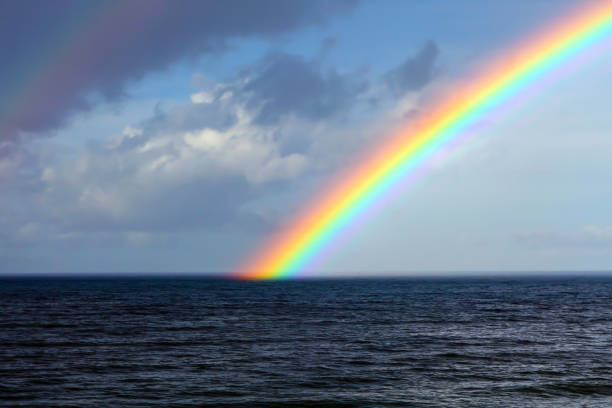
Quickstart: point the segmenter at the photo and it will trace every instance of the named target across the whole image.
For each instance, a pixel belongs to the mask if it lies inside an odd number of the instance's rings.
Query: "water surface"
[[[110,279],[55,279],[0,279],[0,405],[55,407],[143,406],[348,407],[612,407],[612,278],[509,279],[403,279],[321,280],[273,282],[242,282],[205,279],[136,278]]]

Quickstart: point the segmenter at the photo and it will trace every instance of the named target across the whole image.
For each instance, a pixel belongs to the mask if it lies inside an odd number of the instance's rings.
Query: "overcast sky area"
[[[560,0],[517,0],[506,2],[482,0],[192,1],[133,0],[124,2],[38,1],[0,2],[0,193],[0,274],[93,273],[228,273],[283,224],[335,174],[364,150],[388,137],[390,130],[409,120],[430,97],[553,20],[581,2]],[[467,141],[438,159],[418,178],[408,183],[384,205],[349,230],[309,266],[313,276],[516,271],[608,271],[612,263],[612,135],[612,42],[607,42],[509,109],[484,120]]]

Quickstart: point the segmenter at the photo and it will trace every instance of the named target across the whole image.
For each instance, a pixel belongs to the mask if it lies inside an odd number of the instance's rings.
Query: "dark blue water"
[[[0,406],[83,407],[117,406],[290,407],[612,407],[612,279],[331,280],[276,282],[241,282],[199,279],[57,279],[0,280]]]

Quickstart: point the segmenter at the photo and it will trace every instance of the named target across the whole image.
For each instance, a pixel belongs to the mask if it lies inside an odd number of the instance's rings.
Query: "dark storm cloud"
[[[387,86],[395,95],[400,96],[409,91],[419,90],[425,85],[430,82],[434,75],[435,64],[439,51],[437,46],[433,41],[429,41],[413,56],[409,57],[401,64],[397,67],[391,70],[385,75],[384,80]]]
[[[0,2],[0,77],[5,87],[0,100],[0,140],[15,140],[21,131],[36,132],[51,130],[62,125],[70,113],[91,108],[89,95],[93,92],[108,100],[121,96],[127,81],[140,79],[150,71],[162,69],[178,59],[196,56],[224,48],[228,39],[253,36],[274,36],[310,24],[319,24],[352,8],[355,0],[324,1],[320,0],[263,0],[255,1],[233,0],[216,1],[208,0],[134,0],[117,2],[62,0],[49,1],[30,0],[21,2],[7,1]]]
[[[347,109],[354,104],[356,97],[366,89],[366,83],[352,74],[340,74],[334,70],[323,71],[316,62],[307,60],[301,56],[282,53],[277,53],[268,56],[259,64],[243,74],[251,77],[250,81],[234,90],[245,98],[248,107],[258,112],[256,122],[260,124],[269,124],[276,123],[284,116],[292,114],[313,120],[324,119]]]

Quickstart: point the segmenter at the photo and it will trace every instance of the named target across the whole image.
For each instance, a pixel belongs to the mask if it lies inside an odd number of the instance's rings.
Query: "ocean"
[[[246,282],[216,279],[169,278],[37,278],[0,280],[0,406],[55,407],[523,407],[612,407],[612,278],[325,279],[266,282]]]

